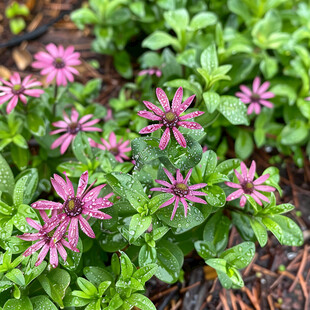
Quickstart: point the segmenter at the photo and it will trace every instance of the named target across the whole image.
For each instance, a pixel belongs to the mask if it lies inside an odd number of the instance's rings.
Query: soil
[[[269,238],[268,244],[262,249],[257,245],[257,252],[251,264],[242,271],[245,287],[239,290],[228,290],[222,289],[213,269],[206,266],[203,260],[194,252],[186,257],[184,266],[185,276],[185,282],[168,285],[154,278],[147,283],[147,294],[155,304],[158,310],[202,310],[207,309],[242,310],[253,309],[257,310],[278,309],[288,310],[295,309],[309,310],[310,264],[309,248],[310,240],[310,164],[308,159],[304,158],[304,168],[300,169],[296,167],[290,157],[286,157],[279,168],[281,173],[281,185],[283,189],[283,197],[277,197],[279,202],[292,202],[296,207],[295,211],[291,212],[291,217],[299,224],[303,231],[305,240],[304,246],[294,247],[281,246],[274,237]],[[0,76],[8,77],[12,72],[16,71],[20,73],[22,77],[32,74],[43,82],[37,72],[31,69],[32,55],[43,48],[48,43],[62,44],[66,46],[73,45],[77,51],[81,53],[82,65],[78,68],[81,73],[77,81],[84,83],[93,78],[101,78],[104,82],[99,100],[102,104],[106,104],[109,98],[116,97],[120,88],[125,82],[114,70],[111,57],[96,54],[91,49],[92,36],[89,29],[82,31],[78,30],[69,18],[68,13],[79,5],[81,1],[75,0],[28,0],[23,2],[31,9],[31,15],[27,19],[27,29],[17,37],[11,34],[4,13],[5,8],[10,1],[0,1],[0,35],[2,39],[0,43],[5,45],[12,44],[10,47],[0,48]],[[261,172],[269,166],[270,154],[261,149],[255,151],[252,159],[257,160],[258,172]],[[233,229],[230,235],[229,245],[233,246],[241,241],[237,231]],[[52,22],[58,15],[60,20],[52,24],[41,33],[45,25]],[[89,63],[95,59],[99,64],[99,69],[94,69]],[[32,34],[32,40],[23,41],[28,32]],[[232,152],[229,157],[235,157]]]

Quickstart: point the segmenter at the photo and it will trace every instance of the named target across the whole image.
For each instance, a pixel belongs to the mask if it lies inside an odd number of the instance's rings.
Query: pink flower
[[[5,81],[1,77],[0,80],[5,86],[0,86],[0,105],[4,103],[9,100],[10,100],[7,106],[6,110],[8,114],[14,109],[17,104],[19,98],[26,106],[27,102],[27,96],[36,97],[41,97],[39,96],[45,92],[41,89],[30,89],[34,87],[39,87],[43,85],[34,79],[31,79],[31,75],[26,76],[22,81],[20,75],[16,72],[10,77],[9,81]]]
[[[103,150],[107,150],[115,156],[116,160],[120,162],[124,162],[124,159],[129,160],[130,158],[124,153],[132,151],[130,145],[129,147],[130,141],[128,140],[124,142],[122,137],[117,143],[116,136],[113,132],[112,132],[109,137],[109,142],[101,138],[101,141],[103,144],[96,143],[95,141],[89,138],[89,142],[92,147],[95,147]]]
[[[49,85],[55,77],[56,79],[56,83],[59,87],[61,85],[66,86],[68,81],[73,83],[74,79],[73,74],[78,75],[79,73],[76,69],[72,67],[81,64],[81,62],[79,59],[80,55],[78,52],[74,52],[74,47],[72,46],[65,48],[61,45],[57,46],[51,43],[46,46],[47,53],[42,51],[34,55],[35,60],[32,64],[33,68],[41,69],[40,74],[43,75],[47,75],[46,81]]]
[[[238,190],[229,195],[226,199],[226,201],[230,201],[241,197],[240,204],[241,207],[244,207],[247,199],[244,195],[245,194],[252,196],[257,203],[262,206],[261,200],[266,201],[264,202],[269,202],[268,198],[259,192],[258,191],[270,192],[275,191],[275,188],[270,186],[265,185],[261,185],[268,179],[270,175],[268,174],[263,175],[254,181],[253,182],[254,178],[256,169],[256,165],[255,161],[252,161],[249,171],[247,169],[246,165],[241,161],[241,175],[236,169],[234,171],[238,179],[240,184],[231,182],[225,182],[225,184],[232,188],[237,188]]]
[[[23,254],[26,257],[41,249],[36,262],[34,266],[39,266],[42,262],[46,256],[49,251],[50,253],[50,262],[53,268],[56,268],[58,265],[58,252],[65,262],[67,258],[67,253],[64,247],[66,247],[75,252],[80,252],[77,248],[69,244],[69,242],[64,239],[64,234],[60,235],[57,240],[54,237],[54,232],[53,230],[49,232],[42,227],[43,226],[30,218],[26,218],[27,223],[32,227],[38,231],[37,233],[26,233],[18,237],[23,240],[30,241],[38,241],[27,249]],[[40,211],[41,216],[46,223],[50,220],[44,211]],[[52,212],[55,214],[55,211]]]
[[[268,99],[273,98],[275,95],[271,92],[267,92],[265,91],[269,88],[270,82],[267,81],[260,85],[260,78],[256,77],[253,82],[252,90],[250,90],[247,86],[243,85],[239,86],[242,92],[237,92],[235,95],[240,98],[242,102],[246,104],[250,104],[248,108],[247,114],[252,114],[253,110],[256,114],[259,114],[261,110],[261,105],[265,106],[269,108],[273,108],[273,104],[269,101],[265,100]]]
[[[61,128],[50,132],[50,135],[61,133],[65,133],[55,140],[51,146],[51,149],[55,149],[61,145],[60,152],[64,154],[72,141],[73,141],[79,131],[96,131],[101,132],[102,130],[96,127],[91,127],[100,121],[100,119],[96,119],[89,121],[93,116],[92,114],[84,115],[79,121],[79,115],[77,111],[72,107],[71,114],[71,120],[65,112],[63,112],[64,121],[59,121],[52,123],[54,127]]]
[[[204,204],[208,203],[202,199],[194,196],[203,196],[207,195],[206,193],[194,190],[205,187],[208,184],[202,183],[188,186],[188,181],[192,172],[191,168],[184,179],[178,168],[176,171],[176,180],[172,175],[167,169],[163,168],[171,183],[171,184],[163,180],[155,180],[158,184],[168,187],[166,188],[161,187],[157,188],[153,188],[149,190],[154,191],[159,191],[172,194],[174,196],[159,207],[160,208],[165,207],[175,202],[174,208],[172,213],[171,220],[173,219],[177,210],[180,200],[184,207],[184,212],[185,218],[187,215],[188,205],[185,199],[195,202]]]
[[[98,210],[100,209],[109,207],[114,205],[107,199],[113,195],[113,192],[103,198],[97,198],[101,190],[105,185],[105,184],[92,188],[92,187],[95,182],[86,189],[88,182],[88,172],[86,171],[81,175],[76,194],[75,194],[72,183],[66,175],[66,181],[58,175],[54,173],[54,179],[51,177],[51,182],[58,195],[64,200],[64,203],[55,202],[43,200],[38,201],[32,204],[32,207],[39,210],[57,210],[57,213],[50,218],[43,227],[46,232],[50,232],[57,227],[53,237],[56,240],[60,240],[69,225],[68,234],[68,239],[71,246],[76,247],[78,242],[79,234],[78,223],[84,233],[91,238],[95,238],[95,235],[87,220],[92,217],[100,219],[110,219],[111,216]],[[87,219],[82,216],[87,215]]]
[[[157,77],[161,77],[162,73],[161,70],[160,70],[156,68],[149,68],[151,69],[146,69],[139,72],[138,74],[139,76],[146,75],[156,75]]]
[[[179,126],[191,129],[200,129],[203,127],[201,125],[195,122],[184,121],[184,120],[199,116],[205,113],[204,112],[198,111],[192,112],[186,115],[180,116],[190,105],[194,99],[195,95],[192,96],[185,100],[182,105],[183,90],[181,86],[176,92],[172,102],[172,107],[170,107],[170,104],[166,94],[161,88],[156,88],[156,95],[164,110],[164,112],[158,107],[150,102],[146,101],[143,101],[146,107],[155,113],[147,111],[139,111],[138,114],[140,116],[155,121],[159,121],[159,124],[153,124],[146,127],[139,131],[141,134],[145,134],[153,132],[163,127],[167,127],[166,128],[161,138],[159,146],[161,150],[165,149],[170,139],[170,130],[172,130],[176,140],[182,147],[186,148],[186,141],[183,135],[178,129]]]

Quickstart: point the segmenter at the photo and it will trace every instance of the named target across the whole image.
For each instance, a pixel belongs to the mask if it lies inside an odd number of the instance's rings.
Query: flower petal
[[[164,108],[165,112],[169,112],[170,110],[170,105],[169,100],[165,92],[160,88],[156,88],[156,95],[159,101],[163,108]]]
[[[91,227],[86,219],[84,219],[82,215],[79,215],[79,220],[80,226],[82,230],[87,236],[91,238],[95,238],[96,237],[94,232],[93,231]],[[102,212],[98,211],[96,212],[100,212],[100,213]]]
[[[162,150],[164,150],[167,146],[170,140],[170,129],[167,127],[164,132],[160,140],[159,147]]]
[[[184,148],[186,148],[186,141],[184,137],[180,131],[175,127],[172,128],[173,132],[173,133],[175,137],[175,138],[180,145]]]
[[[183,92],[183,88],[181,87],[179,87],[176,92],[173,99],[172,104],[172,111],[177,112],[178,109],[182,102]]]
[[[164,125],[162,124],[151,124],[153,125],[149,125],[142,129],[141,129],[139,133],[141,134],[145,134],[153,132],[159,129]]]

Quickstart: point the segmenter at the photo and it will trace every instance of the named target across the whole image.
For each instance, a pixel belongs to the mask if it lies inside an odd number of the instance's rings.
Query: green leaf
[[[33,306],[33,310],[57,310],[57,308],[46,296],[40,295],[41,296],[36,296],[31,298],[31,301]]]
[[[209,244],[205,241],[195,241],[194,245],[197,252],[199,256],[203,258],[205,261],[216,256],[216,253],[210,249]]]
[[[93,11],[86,7],[75,10],[75,11],[72,12],[70,16],[72,20],[77,26],[80,29],[84,29],[85,25],[88,24],[95,24],[99,22],[98,18]]]
[[[192,176],[191,174],[191,179],[193,179],[195,183],[198,183],[205,182],[206,178],[215,171],[217,163],[217,157],[216,153],[211,150],[208,150],[202,154],[202,157],[200,161],[193,169]]]
[[[171,195],[168,193],[162,193],[164,194],[159,194],[151,198],[151,199],[148,204],[148,209],[150,210],[150,214],[151,214],[155,213],[158,209],[163,203],[171,198]]]
[[[26,182],[24,191],[23,196],[23,202],[24,204],[28,204],[31,202],[36,190],[38,185],[39,177],[38,172],[36,168],[32,168],[25,170],[19,174],[16,178],[18,180],[25,176],[28,176],[27,182]]]
[[[243,130],[239,130],[235,143],[235,150],[237,157],[243,160],[244,160],[249,157],[252,153],[254,148],[254,144],[251,136],[248,132]]]
[[[80,131],[76,136],[72,144],[72,149],[75,156],[78,160],[79,161],[87,165],[92,160],[93,156],[91,148],[89,143],[88,138],[84,132]]]
[[[178,34],[180,33],[180,30],[185,30],[187,27],[189,23],[189,15],[187,11],[188,10],[181,8],[183,9],[179,9],[172,11],[165,12],[164,15],[165,20],[170,27]]]
[[[38,277],[38,279],[46,293],[50,296],[53,301],[54,301],[62,308],[64,307],[63,300],[66,290],[70,283],[70,276],[68,272],[64,270],[60,269],[54,269],[49,272]]]
[[[32,113],[28,113],[27,116],[27,123],[26,121],[27,127],[32,134],[36,136],[44,136],[46,131],[46,127],[45,125],[44,118],[36,114]]]
[[[219,258],[211,258],[206,261],[206,264],[220,272],[226,273],[226,260]]]
[[[133,242],[146,231],[149,227],[152,221],[152,216],[142,216],[139,214],[135,214],[132,218],[130,223],[129,230],[130,238],[129,242]]]
[[[7,273],[6,273],[5,277],[15,283],[20,286],[24,286],[25,284],[25,279],[24,275],[22,271],[18,269],[14,269]]]
[[[6,192],[10,194],[14,193],[13,192],[14,186],[14,177],[12,172],[9,166],[3,156],[0,153],[0,191],[2,192]]]
[[[47,262],[45,261],[43,261],[40,265],[36,267],[31,264],[28,264],[25,273],[25,282],[27,286],[31,281],[32,281],[38,277],[45,269],[47,265]]]
[[[129,310],[133,308],[135,306],[142,310],[156,310],[155,306],[154,305],[146,296],[139,294],[135,293],[137,294],[132,294],[129,298],[125,300],[123,306],[124,310]]]
[[[269,167],[264,171],[262,175],[267,174],[269,174],[270,175],[268,179],[266,180],[264,184],[269,185],[275,187],[279,192],[281,196],[282,194],[282,190],[280,186],[279,185],[280,180],[279,169],[275,167]]]
[[[213,113],[216,110],[220,103],[220,97],[217,93],[212,91],[208,91],[203,93],[203,98],[206,106],[209,113]]]
[[[146,265],[152,264],[156,262],[157,253],[156,249],[146,244],[144,244],[141,248],[139,252],[139,256],[138,258],[139,262],[139,266],[148,266]]]
[[[235,125],[248,125],[247,109],[244,103],[239,99],[235,97],[229,96],[222,96],[221,99],[220,104],[218,107],[218,111],[223,114],[225,118]]]
[[[209,26],[212,25],[216,24],[217,20],[217,18],[215,14],[211,12],[201,12],[197,14],[196,14],[192,19],[189,26],[190,30],[195,31],[196,31],[200,29],[204,29]]]
[[[268,239],[268,235],[266,229],[266,228],[259,220],[254,218],[250,218],[250,223],[256,237],[261,247],[264,247],[267,243]]]
[[[238,269],[244,268],[245,267],[250,264],[254,256],[255,252],[255,246],[253,242],[244,242],[227,250],[220,255],[221,258],[225,260],[228,264]]]
[[[281,214],[286,213],[293,210],[295,208],[294,205],[287,203],[286,204],[276,205],[272,205],[270,204],[268,205],[259,212],[261,214],[273,214],[271,215],[277,214]]]
[[[131,78],[133,74],[130,57],[128,53],[125,51],[121,51],[114,54],[114,64],[115,68],[121,76],[127,79],[129,79]]]
[[[285,145],[294,145],[298,144],[302,142],[308,137],[309,131],[307,125],[304,121],[296,119],[292,120],[289,124],[284,127],[281,133],[281,142]]]
[[[180,43],[179,43],[177,39],[170,35],[162,31],[155,31],[145,39],[142,43],[142,47],[148,48],[152,50],[157,50],[167,46],[172,45],[176,50],[180,51],[181,49]]]
[[[30,232],[30,228],[29,225],[26,220],[27,217],[37,220],[39,220],[37,215],[34,209],[27,205],[21,204],[18,207],[17,213],[12,217],[12,221],[15,227],[19,229],[20,231],[25,232]]]
[[[266,217],[262,220],[266,227],[273,233],[280,243],[284,245],[295,246],[301,246],[303,243],[303,236],[302,232],[299,227],[294,221],[287,217],[280,215],[271,215],[268,217]]]
[[[147,281],[154,275],[157,270],[157,265],[155,264],[150,264],[143,267],[134,272],[133,277],[140,281],[143,284]]]
[[[20,134],[16,134],[13,138],[13,140],[14,144],[15,144],[20,147],[26,149],[28,148],[28,145],[26,139]]]
[[[109,281],[105,281],[101,283],[100,284],[98,288],[98,292],[99,296],[102,296],[109,287],[111,284],[111,282]]]
[[[18,34],[25,29],[26,25],[26,23],[24,19],[19,17],[20,18],[16,18],[9,20],[10,29],[13,34],[16,35]]]
[[[219,253],[223,251],[226,247],[228,242],[228,235],[231,222],[230,221],[226,216],[221,213],[223,212],[218,212],[211,216],[213,217],[208,219],[204,228],[203,234],[203,238],[204,240],[208,245],[208,246],[213,253]]]
[[[26,185],[25,187],[25,185],[28,179],[28,177],[29,176],[25,175],[17,181],[14,190],[13,197],[14,205],[17,206],[18,206],[23,203],[23,198]]]
[[[84,293],[90,297],[95,297],[97,293],[97,288],[90,282],[83,278],[79,277],[77,280],[77,283],[80,288]]]
[[[218,62],[215,44],[211,44],[202,52],[200,59],[202,68],[206,70],[209,75],[211,75],[214,69],[215,70],[218,66]]]
[[[16,144],[11,144],[10,147],[11,151],[11,155],[14,163],[20,169],[18,170],[22,170],[26,169],[29,161],[30,154],[28,149],[21,148],[15,145]]]
[[[28,297],[24,297],[20,299],[10,299],[4,304],[3,309],[4,310],[33,310],[33,307],[31,302],[29,298]]]
[[[207,193],[207,195],[205,198],[208,203],[209,204],[217,208],[222,207],[225,205],[226,201],[226,196],[224,191],[221,187],[217,186],[206,186],[203,191]]]
[[[72,251],[68,251],[67,254],[67,258],[65,262],[64,262],[62,258],[60,256],[60,264],[66,269],[70,271],[74,271],[78,268],[82,257],[83,251],[83,244],[81,239],[79,239],[77,246],[79,252]]]
[[[127,279],[131,277],[133,273],[133,266],[131,261],[127,255],[122,251],[120,251],[121,255],[120,259],[121,265],[121,276],[125,279]]]
[[[230,159],[225,161],[224,161],[219,164],[216,168],[216,171],[221,173],[225,175],[227,175],[232,172],[233,172],[233,170],[238,168],[240,165],[241,160],[239,159]]]
[[[84,267],[83,271],[87,279],[93,284],[97,287],[103,282],[105,281],[114,282],[114,279],[111,273],[104,269],[99,267],[94,266]]]

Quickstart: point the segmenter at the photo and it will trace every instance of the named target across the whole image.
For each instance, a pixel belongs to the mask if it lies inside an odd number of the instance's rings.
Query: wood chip
[[[25,49],[21,49],[20,47],[17,47],[13,49],[12,55],[16,65],[17,66],[19,70],[23,71],[24,70],[30,65],[32,61],[32,57],[30,53]]]
[[[4,66],[0,65],[0,77],[4,78],[5,79],[9,79],[9,78],[11,75],[11,71],[7,68]]]

